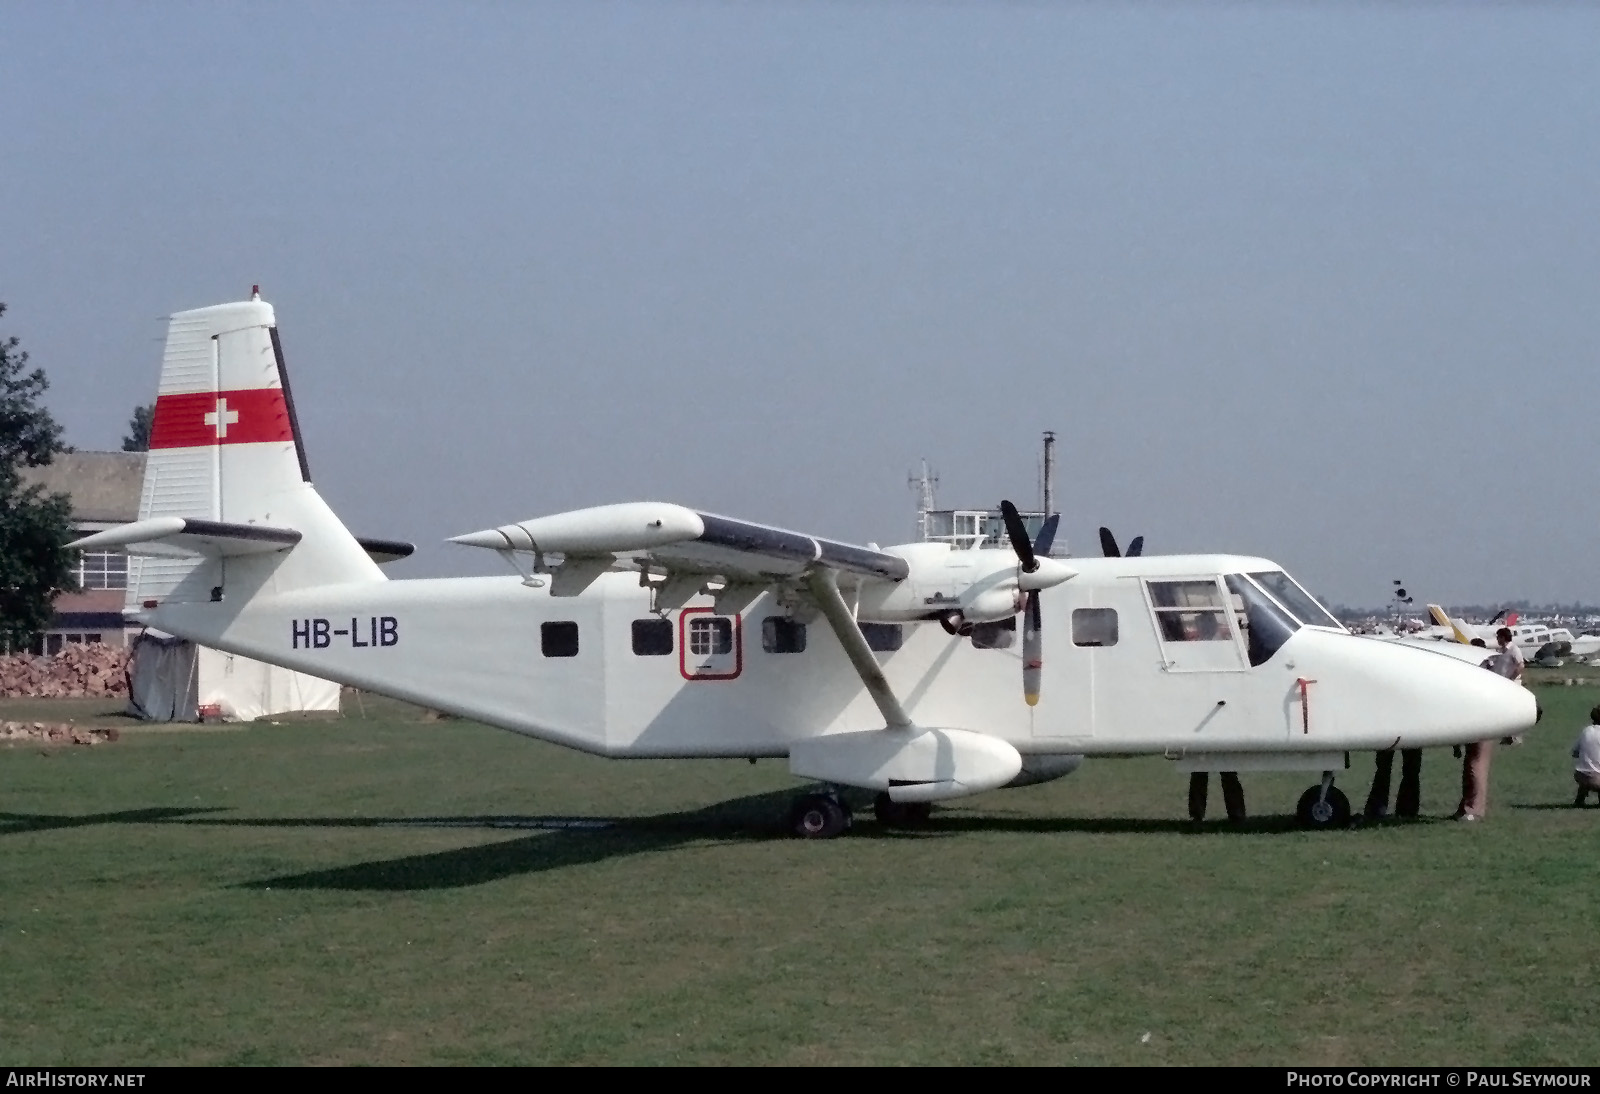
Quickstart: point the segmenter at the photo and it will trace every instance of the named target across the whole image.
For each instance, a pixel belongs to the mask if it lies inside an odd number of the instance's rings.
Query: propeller
[[[1056,534],[1060,519],[1060,514],[1051,514],[1045,520],[1034,542],[1033,547],[1036,555],[1049,555]]]
[[[1024,609],[1022,658],[1024,699],[1029,706],[1036,706],[1039,700],[1042,671],[1042,618],[1039,602],[1039,592],[1036,588],[1028,591]],[[1029,542],[1026,528],[1015,506],[1008,500],[1001,502],[1001,510],[1008,536],[1018,556],[1022,575],[1035,573],[1040,567],[1038,555],[1047,553],[1053,541],[1059,522],[1059,514],[1050,515],[1041,527],[1037,542]]]
[[[1122,556],[1115,538],[1110,529],[1101,526],[1099,533],[1103,556],[1113,558]],[[1126,557],[1139,557],[1142,553],[1145,538],[1141,535],[1134,538],[1129,545]]]

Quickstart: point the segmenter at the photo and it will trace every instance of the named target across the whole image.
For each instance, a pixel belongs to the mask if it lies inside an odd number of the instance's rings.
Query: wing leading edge
[[[625,560],[641,569],[658,568],[668,573],[717,578],[725,582],[767,584],[792,579],[818,567],[858,576],[898,582],[910,574],[906,559],[887,552],[784,529],[703,512],[668,503],[645,502],[593,507],[528,520],[451,538],[453,542],[505,552],[531,553],[537,558],[536,569],[543,569],[545,555],[562,555],[564,569],[583,559],[576,569],[597,573]],[[594,562],[606,563],[597,571]]]

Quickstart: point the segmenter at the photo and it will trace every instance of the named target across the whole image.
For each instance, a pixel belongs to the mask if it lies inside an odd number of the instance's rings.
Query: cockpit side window
[[[1251,573],[1249,577],[1267,591],[1304,624],[1308,626],[1333,628],[1343,631],[1344,627],[1296,582],[1282,571]]]
[[[1227,587],[1243,610],[1249,663],[1253,667],[1266,663],[1299,627],[1299,623],[1256,585],[1243,575],[1236,574],[1225,577]]]
[[[1166,642],[1215,641],[1233,641],[1219,588],[1214,580],[1190,580],[1186,581],[1149,581],[1147,585],[1161,638]]]

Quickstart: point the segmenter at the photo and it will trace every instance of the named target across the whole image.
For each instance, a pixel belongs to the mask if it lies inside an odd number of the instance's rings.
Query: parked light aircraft
[[[1515,612],[1506,617],[1503,624],[1498,623],[1500,615],[1486,624],[1476,625],[1459,618],[1450,617],[1440,605],[1430,604],[1426,606],[1435,625],[1427,636],[1439,640],[1471,644],[1473,639],[1481,639],[1490,649],[1497,645],[1497,633],[1501,625],[1511,630],[1514,643],[1526,662],[1552,664],[1565,655],[1587,660],[1600,652],[1600,637],[1591,635],[1575,636],[1567,628],[1538,624],[1519,623]]]
[[[839,789],[874,791],[880,821],[913,824],[937,801],[1053,779],[1074,771],[1084,756],[1161,754],[1192,770],[1294,769],[1322,772],[1299,806],[1307,825],[1338,823],[1349,804],[1332,782],[1352,751],[1465,743],[1525,732],[1537,719],[1533,697],[1518,685],[1444,655],[1351,635],[1277,564],[1263,558],[1219,555],[1053,559],[1035,547],[1005,505],[1013,550],[954,549],[948,542],[864,547],[658,502],[615,504],[523,520],[456,537],[456,542],[499,552],[519,571],[503,578],[387,580],[376,559],[405,553],[405,546],[357,541],[311,485],[272,308],[255,298],[177,314],[170,321],[138,521],[80,539],[73,547],[129,549],[131,615],[140,622],[206,645],[382,693],[607,757],[786,757],[792,773],[826,787],[798,798],[790,825],[802,837],[837,836],[851,821]]]

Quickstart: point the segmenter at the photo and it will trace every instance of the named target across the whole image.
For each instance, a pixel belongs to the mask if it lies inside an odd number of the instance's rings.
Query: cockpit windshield
[[[1241,574],[1226,575],[1225,582],[1234,599],[1236,610],[1243,613],[1240,622],[1247,641],[1247,657],[1252,668],[1266,663],[1300,626],[1296,619],[1252,581]]]
[[[1333,628],[1343,631],[1344,627],[1296,582],[1282,571],[1252,573],[1248,576],[1267,591],[1306,626]]]

